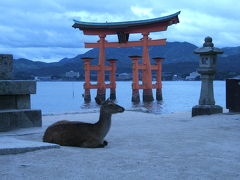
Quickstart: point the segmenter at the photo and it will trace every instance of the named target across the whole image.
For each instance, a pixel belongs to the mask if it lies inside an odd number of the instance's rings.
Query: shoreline
[[[83,114],[94,113],[98,113],[101,111],[98,109],[93,109],[89,111],[82,111],[64,112],[60,113],[62,112],[56,113],[58,112],[54,113],[45,113],[41,115],[43,116],[48,116],[61,115],[76,114]],[[182,111],[176,112],[162,113],[150,112],[150,111],[139,108],[140,109],[133,110],[135,109],[125,109],[125,112],[140,112],[149,114],[153,114],[162,115],[167,114],[182,113],[186,113],[191,111]]]
[[[61,115],[82,114],[94,113],[98,113],[101,111],[98,109],[91,109],[93,110],[85,111],[76,111],[70,112],[72,111],[67,112],[63,112],[49,113],[43,113],[42,116],[50,116]],[[165,113],[167,112],[162,113],[154,112],[150,112],[149,110],[141,108],[135,109],[131,108],[133,109],[125,109],[125,112],[138,112],[150,114],[162,115],[166,115],[178,113],[191,113],[191,110],[187,111],[181,111],[173,112]],[[223,114],[240,114],[237,112],[229,112],[229,110],[225,108],[223,108]]]

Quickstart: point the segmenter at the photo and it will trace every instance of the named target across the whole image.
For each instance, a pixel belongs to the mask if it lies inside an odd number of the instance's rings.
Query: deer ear
[[[105,103],[109,103],[113,101],[109,98],[105,101]]]
[[[101,99],[97,97],[95,97],[95,100],[98,105],[101,105],[102,103]]]
[[[106,99],[103,103],[102,101],[102,105],[106,105],[112,102],[110,98]]]

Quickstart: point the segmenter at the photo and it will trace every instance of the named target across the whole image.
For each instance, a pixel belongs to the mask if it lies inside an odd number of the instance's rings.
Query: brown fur
[[[115,113],[123,112],[124,108],[116,104],[109,100],[108,100],[103,103],[102,102],[100,113],[99,121],[97,123],[93,124],[76,121],[65,121],[67,120],[59,121],[57,122],[48,127],[44,134],[43,139],[44,142],[53,143],[58,144],[64,146],[75,146],[80,147],[97,148],[106,146],[108,144],[107,141],[104,141],[104,138],[108,132],[110,128],[111,124],[111,115]]]

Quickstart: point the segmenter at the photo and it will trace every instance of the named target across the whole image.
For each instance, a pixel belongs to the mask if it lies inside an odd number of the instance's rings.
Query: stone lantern
[[[31,109],[30,95],[36,93],[36,82],[32,80],[13,80],[13,56],[8,54],[0,54],[0,132],[7,131],[14,129],[21,128],[36,127],[40,127],[42,124],[42,119],[41,110],[35,110]]]
[[[194,106],[192,109],[192,116],[203,115],[208,115],[217,113],[221,113],[223,112],[223,108],[219,105],[215,105],[214,95],[213,86],[213,81],[215,77],[216,70],[216,66],[217,54],[222,54],[223,52],[220,48],[215,48],[211,37],[206,37],[203,46],[204,47],[198,48],[194,51],[195,54],[199,54],[200,55],[200,59],[199,66],[197,70],[198,72],[201,76],[201,90],[199,102],[199,105]]]

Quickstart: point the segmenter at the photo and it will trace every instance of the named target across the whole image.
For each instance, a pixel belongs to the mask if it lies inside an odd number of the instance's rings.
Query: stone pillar
[[[160,101],[163,99],[162,96],[162,66],[161,61],[162,61],[165,59],[160,57],[154,57],[156,58],[152,58],[156,61],[157,68],[156,77],[156,98],[159,102]]]
[[[18,128],[25,128],[30,127],[41,126],[42,123],[41,110],[31,110],[30,94],[36,94],[36,82],[34,81],[16,80],[12,80],[13,59],[12,55],[0,54],[0,132]]]
[[[142,57],[140,56],[129,56],[132,60],[133,64],[132,62],[132,77],[133,75],[132,80],[133,78],[132,82],[133,80],[132,85],[132,102],[138,103],[139,101],[140,103],[139,88],[139,81],[138,66],[138,60]]]
[[[201,81],[202,81],[201,85],[201,89],[199,101],[199,105],[215,105],[214,92],[213,85],[214,75],[213,73],[215,72],[208,72],[208,75],[206,72],[202,72],[201,77]]]
[[[108,60],[110,64],[111,69],[110,74],[110,86],[111,84],[110,91],[110,98],[111,100],[115,100],[116,98],[116,80],[115,76],[116,72],[116,65],[117,59],[108,59]]]
[[[192,116],[203,115],[208,115],[217,113],[221,113],[223,112],[223,108],[219,105],[215,105],[214,95],[213,86],[213,81],[215,77],[216,69],[217,54],[221,54],[224,52],[218,48],[215,48],[211,37],[205,37],[205,42],[202,47],[195,50],[194,53],[199,54],[200,56],[199,68],[197,70],[198,72],[201,76],[201,90],[199,102],[199,105],[194,106],[192,109]]]

